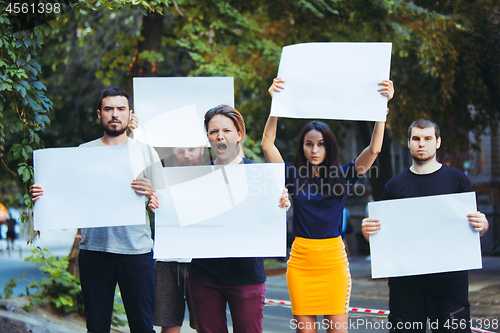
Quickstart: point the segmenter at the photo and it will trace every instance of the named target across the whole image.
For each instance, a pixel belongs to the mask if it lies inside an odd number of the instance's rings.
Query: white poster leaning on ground
[[[35,184],[41,185],[44,193],[34,204],[34,230],[43,230],[130,225],[145,224],[145,196],[136,194],[131,185],[132,181],[145,167],[142,150],[138,149],[142,144],[101,147],[59,148],[34,150],[34,172]]]
[[[155,211],[155,257],[159,259],[182,258],[252,257],[277,257],[286,255],[286,209],[279,207],[279,203],[285,183],[283,164],[266,163],[217,166],[168,167],[164,169],[168,185],[166,190],[159,190],[160,207]]]
[[[139,119],[139,126],[134,132],[135,139],[155,147],[192,147],[209,146],[203,124],[205,112],[218,105],[223,104],[234,106],[234,90],[232,77],[172,77],[170,78],[133,78],[134,92],[134,111]]]
[[[482,268],[480,240],[478,232],[473,229],[468,220],[467,214],[477,212],[474,192],[391,200],[368,203],[369,217],[380,219],[381,227],[377,234],[370,236],[370,246],[372,278],[382,278],[465,270]]]
[[[271,108],[271,115],[280,117],[358,120],[386,121],[387,97],[376,90],[382,88],[377,83],[389,79],[391,58],[392,43],[303,43],[284,47],[282,53],[277,77],[284,79],[284,90],[274,93]]]

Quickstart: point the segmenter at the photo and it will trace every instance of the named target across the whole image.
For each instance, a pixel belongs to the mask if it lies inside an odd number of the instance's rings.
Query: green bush
[[[34,254],[24,260],[30,262],[36,265],[40,265],[40,270],[47,274],[39,281],[32,281],[30,285],[26,288],[26,295],[32,295],[31,302],[26,304],[25,307],[29,312],[33,307],[33,305],[46,304],[51,304],[63,310],[67,313],[74,312],[84,314],[83,301],[79,277],[74,276],[67,271],[69,263],[67,257],[57,258],[50,254],[49,250],[37,248],[30,251]],[[120,293],[117,289],[112,320],[112,326],[125,326],[128,322],[122,319],[125,312]],[[4,283],[5,288],[0,297],[9,298],[13,295],[13,290],[17,285],[20,280],[28,281],[25,277],[27,273],[23,273],[21,277],[12,277],[9,282]]]
[[[32,249],[33,256],[24,259],[40,266],[40,270],[47,275],[39,281],[32,281],[28,288],[35,290],[31,302],[34,304],[53,304],[58,308],[62,308],[66,313],[73,312],[84,313],[83,302],[79,278],[70,274],[67,270],[69,262],[66,257],[60,258],[56,258],[49,253],[47,249]]]
[[[20,280],[24,280],[24,282],[26,282],[26,278],[22,278],[28,274],[22,272],[21,276],[23,277],[17,277],[15,276],[11,278],[8,282],[4,282],[4,289],[3,294],[0,294],[0,298],[10,298],[13,294],[13,290],[17,285],[17,284]],[[27,294],[29,294],[28,287],[27,289]]]

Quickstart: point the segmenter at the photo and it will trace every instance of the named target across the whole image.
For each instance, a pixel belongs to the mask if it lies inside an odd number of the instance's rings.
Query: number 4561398
[[[37,3],[39,4],[31,3],[33,4],[25,3],[10,3],[6,9],[7,12],[17,14],[49,14],[53,12],[56,13],[61,13],[61,5],[58,3]]]

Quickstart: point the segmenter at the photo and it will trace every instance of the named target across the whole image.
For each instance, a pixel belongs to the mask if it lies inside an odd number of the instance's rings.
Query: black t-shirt
[[[415,174],[408,169],[391,179],[386,185],[383,194],[383,200],[420,197],[468,192],[472,191],[471,182],[464,173],[459,170],[443,165],[440,169],[430,174]],[[437,296],[453,301],[468,305],[468,271],[458,271],[454,272],[450,272],[420,275],[416,276],[389,278],[389,285],[396,284],[405,283],[405,280],[413,286],[417,283],[431,293]]]
[[[8,232],[13,232],[15,231],[15,227],[17,223],[15,219],[11,218],[7,220],[6,223],[8,227]]]
[[[236,285],[262,283],[266,281],[266,276],[264,267],[263,258],[255,257],[251,257],[247,258],[224,258],[202,259],[193,259],[188,270],[190,274],[212,278],[215,282],[226,285]],[[256,163],[248,158],[243,158],[243,163],[245,164]]]

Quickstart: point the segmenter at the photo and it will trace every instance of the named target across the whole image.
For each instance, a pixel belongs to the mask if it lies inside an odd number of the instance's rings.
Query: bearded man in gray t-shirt
[[[144,221],[137,221],[137,225],[108,227],[83,228],[80,245],[79,264],[80,278],[85,311],[87,318],[87,331],[95,333],[110,332],[116,284],[119,285],[131,333],[155,333],[152,324],[155,291],[154,276],[154,261],[152,255],[153,242],[151,236],[151,230],[147,211],[145,209]],[[118,88],[109,88],[101,93],[98,103],[97,115],[101,122],[104,133],[102,138],[83,144],[79,147],[128,145],[135,150],[141,151],[146,167],[138,178],[132,181],[131,188],[137,193],[145,196],[145,205],[150,198],[160,178],[161,166],[159,157],[152,147],[128,138],[126,132],[131,117],[130,98],[127,93]],[[32,200],[36,201],[44,192],[40,185],[33,185],[30,190]],[[110,207],[110,209],[120,209],[120,207]]]

